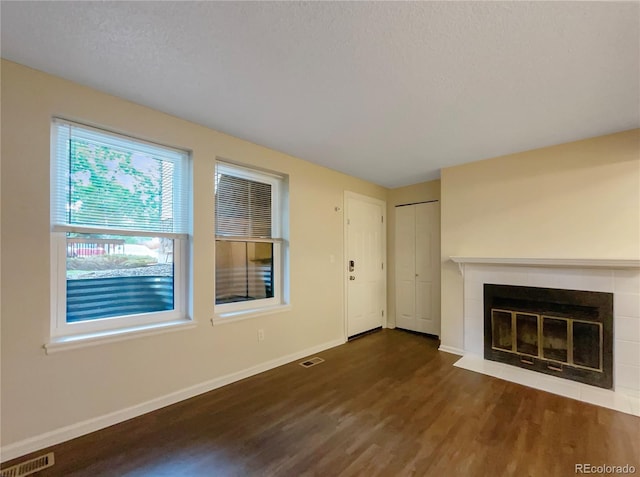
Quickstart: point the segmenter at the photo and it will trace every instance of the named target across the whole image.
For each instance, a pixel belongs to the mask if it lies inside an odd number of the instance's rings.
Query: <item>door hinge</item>
[[[384,270],[384,263],[381,263],[381,269]]]
[[[384,317],[384,310],[381,311],[381,316]]]
[[[350,225],[350,219],[347,219],[347,225]]]
[[[381,216],[381,222],[384,223],[384,216]]]

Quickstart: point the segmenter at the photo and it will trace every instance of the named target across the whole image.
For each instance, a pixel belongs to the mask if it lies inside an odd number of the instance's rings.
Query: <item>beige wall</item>
[[[583,258],[640,258],[640,129],[624,132],[443,169],[441,178],[442,270],[442,345],[459,349],[463,347],[462,310],[462,278],[456,265],[449,260],[449,256]]]
[[[408,186],[389,190],[387,200],[387,260],[388,264],[387,271],[387,300],[388,318],[387,322],[389,327],[395,327],[395,262],[394,258],[395,254],[395,206],[400,205],[436,200],[440,200],[440,180],[435,180]]]
[[[343,217],[334,207],[342,205],[345,189],[386,200],[386,189],[81,86],[7,61],[2,61],[2,241],[1,434],[3,446],[102,415],[283,356],[343,338]],[[196,328],[45,355],[42,345],[48,340],[50,315],[49,190],[50,124],[53,115],[83,122],[193,151],[193,316],[198,323]],[[291,311],[212,327],[214,291],[213,192],[214,161],[216,156],[289,174]],[[258,328],[265,329],[265,341],[257,343]]]

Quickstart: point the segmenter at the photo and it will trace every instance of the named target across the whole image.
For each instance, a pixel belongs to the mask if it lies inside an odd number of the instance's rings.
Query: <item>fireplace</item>
[[[613,293],[505,285],[484,284],[484,355],[486,359],[513,365],[543,373],[608,389],[613,387]]]

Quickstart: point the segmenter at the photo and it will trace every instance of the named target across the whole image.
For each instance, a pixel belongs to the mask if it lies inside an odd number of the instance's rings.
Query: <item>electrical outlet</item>
[[[265,337],[264,329],[259,329],[257,333],[259,342],[264,341]]]

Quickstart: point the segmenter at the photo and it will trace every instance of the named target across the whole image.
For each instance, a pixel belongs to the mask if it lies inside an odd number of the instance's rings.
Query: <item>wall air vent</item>
[[[53,466],[55,462],[54,459],[54,453],[53,452],[34,458],[8,468],[0,470],[0,477],[22,477],[31,475],[44,469]]]
[[[319,357],[314,357],[299,363],[302,367],[308,368],[324,362],[324,359],[323,359]]]

